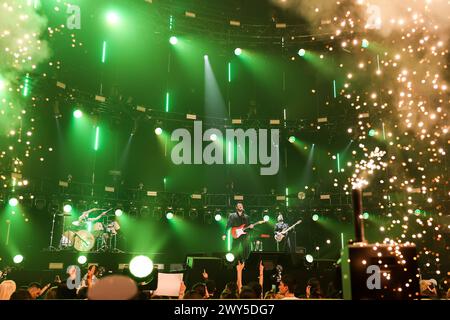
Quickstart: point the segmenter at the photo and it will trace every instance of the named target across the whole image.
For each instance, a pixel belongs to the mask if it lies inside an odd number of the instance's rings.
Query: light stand
[[[57,250],[57,248],[53,246],[53,240],[54,234],[55,222],[57,211],[54,209],[52,209],[53,211],[52,226],[50,234],[50,241],[48,249],[50,251]]]

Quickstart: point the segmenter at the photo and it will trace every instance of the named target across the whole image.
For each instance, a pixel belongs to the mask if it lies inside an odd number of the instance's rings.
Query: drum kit
[[[95,222],[91,224],[88,222],[78,220],[74,221],[66,228],[65,223],[64,224],[64,230],[60,242],[60,249],[74,249],[81,252],[87,252],[92,250],[97,244],[96,251],[106,251],[121,252],[116,248],[118,231],[121,227],[117,221],[109,221],[110,216],[106,215],[104,221],[105,222]]]

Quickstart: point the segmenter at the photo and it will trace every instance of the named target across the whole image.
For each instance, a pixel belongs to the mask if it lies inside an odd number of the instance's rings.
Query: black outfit
[[[280,252],[292,252],[292,248],[290,239],[289,234],[291,230],[290,230],[280,242],[277,242],[277,251]],[[280,232],[289,227],[289,224],[286,223],[282,221],[278,222],[275,226],[274,233]]]
[[[245,261],[248,257],[250,252],[250,241],[248,233],[243,235],[236,239],[232,238],[232,247],[231,252],[234,254],[235,258],[241,261]],[[249,217],[243,212],[241,216],[237,212],[229,214],[228,221],[226,227],[226,231],[231,228],[240,226],[244,224],[246,228],[249,224]],[[250,231],[252,229],[248,229],[244,232]]]

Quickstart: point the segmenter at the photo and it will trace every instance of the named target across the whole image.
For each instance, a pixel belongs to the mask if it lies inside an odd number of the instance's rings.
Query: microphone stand
[[[50,251],[56,250],[56,249],[53,245],[54,230],[55,224],[56,214],[57,212],[54,208],[53,211],[52,226],[50,234],[50,241],[48,249]]]

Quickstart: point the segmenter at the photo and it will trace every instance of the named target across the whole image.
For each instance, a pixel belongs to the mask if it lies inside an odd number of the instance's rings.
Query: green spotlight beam
[[[231,158],[231,143],[229,140],[228,145],[227,156],[227,160],[229,164],[232,163]]]
[[[228,82],[231,83],[231,62],[228,62]]]
[[[165,111],[168,112],[169,112],[170,101],[170,97],[169,92],[166,92]]]
[[[333,80],[333,93],[335,99],[337,97],[336,84],[336,80]]]
[[[95,139],[94,150],[97,151],[99,147],[99,140],[100,130],[98,125],[96,128],[96,134]]]
[[[29,94],[29,75],[27,74],[25,78],[24,83],[23,91],[22,93],[24,97],[27,97]]]
[[[103,41],[102,57],[102,63],[104,64],[106,61],[106,56],[107,42],[105,41]]]
[[[340,155],[341,154],[337,153],[337,168],[338,172],[341,172],[340,161]]]

